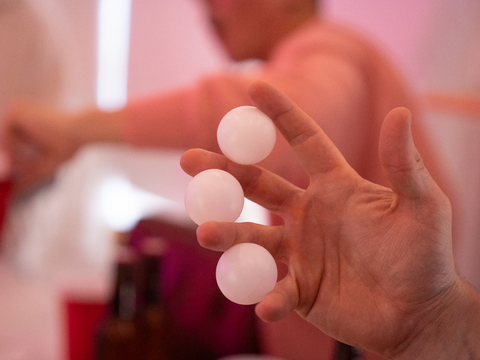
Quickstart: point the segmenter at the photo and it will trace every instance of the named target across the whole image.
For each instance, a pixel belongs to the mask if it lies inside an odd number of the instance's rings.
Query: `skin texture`
[[[389,358],[408,359],[468,359],[478,353],[478,328],[480,323],[478,295],[456,274],[452,255],[451,214],[449,201],[430,176],[414,146],[410,131],[411,117],[409,111],[403,108],[394,109],[386,118],[381,133],[379,149],[381,162],[392,189],[368,182],[355,173],[317,124],[284,95],[268,84],[260,82],[251,87],[250,96],[257,107],[271,117],[277,127],[290,144],[310,178],[310,186],[304,191],[260,167],[238,165],[219,155],[199,150],[189,150],[182,158],[182,168],[192,176],[207,168],[218,168],[228,171],[240,181],[247,197],[283,218],[284,224],[280,226],[264,226],[248,223],[241,224],[208,222],[197,228],[198,242],[205,247],[222,252],[237,243],[252,242],[262,245],[277,259],[287,265],[288,273],[256,307],[256,313],[263,321],[276,321],[295,310],[303,317],[329,335],[343,342],[364,348]]]

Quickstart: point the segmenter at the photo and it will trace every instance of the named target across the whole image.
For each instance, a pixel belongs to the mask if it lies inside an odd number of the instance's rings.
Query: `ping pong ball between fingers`
[[[244,203],[244,194],[241,186],[237,179],[227,172],[216,169],[210,169],[199,173],[193,178],[187,186],[185,194],[185,207],[188,214],[193,221],[199,225],[208,221],[231,222],[235,221],[240,215],[243,209]]]
[[[216,273],[216,277],[217,283],[222,293],[230,300],[238,304],[247,305],[258,303],[274,288],[277,280],[277,269],[275,261],[271,254],[264,248],[259,245],[250,243],[244,243],[235,245],[226,251],[220,258],[217,264]]]
[[[276,139],[276,129],[271,119],[266,115],[255,107],[251,106],[242,106],[234,109],[229,112],[224,116],[219,125],[217,131],[217,138],[221,151],[231,160],[240,164],[254,164],[260,162],[268,156],[274,147]]]

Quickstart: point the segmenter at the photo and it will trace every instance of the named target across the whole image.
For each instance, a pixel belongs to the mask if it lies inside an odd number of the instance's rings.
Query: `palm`
[[[311,187],[294,198],[298,204],[289,204],[289,209],[303,208],[299,215],[283,214],[286,221],[284,231],[289,276],[302,275],[295,279],[299,289],[297,311],[309,321],[321,327],[325,332],[348,343],[364,344],[367,339],[372,342],[368,347],[372,349],[382,345],[381,352],[391,350],[405,339],[405,334],[410,334],[415,323],[401,324],[406,314],[418,313],[419,321],[425,310],[429,308],[431,300],[440,295],[452,282],[455,274],[443,272],[447,264],[442,263],[442,259],[448,258],[448,230],[431,228],[430,237],[421,242],[413,241],[415,231],[433,221],[433,219],[412,218],[399,201],[399,197],[389,189],[367,182],[347,168],[341,170],[341,182],[336,170],[312,180]],[[426,252],[431,259],[430,265],[421,261]],[[421,279],[437,279],[434,283]],[[404,328],[404,333],[398,332],[398,328]],[[324,260],[323,264],[318,263],[319,258]],[[412,288],[411,283],[420,285]]]

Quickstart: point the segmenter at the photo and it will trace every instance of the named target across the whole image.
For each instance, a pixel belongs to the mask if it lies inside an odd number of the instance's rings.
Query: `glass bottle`
[[[164,360],[168,359],[168,348],[169,342],[168,337],[169,333],[166,327],[164,303],[160,291],[160,282],[161,262],[162,256],[165,250],[165,245],[164,240],[154,237],[144,239],[141,247],[140,274],[139,278],[140,302],[141,306],[137,316],[137,323],[140,336],[140,346],[142,354],[141,359],[148,360]]]
[[[110,303],[110,311],[99,331],[97,342],[97,360],[124,360],[141,359],[138,355],[139,348],[138,333],[136,326],[136,296],[135,273],[136,255],[127,247],[120,245],[117,250],[115,282],[112,297]]]

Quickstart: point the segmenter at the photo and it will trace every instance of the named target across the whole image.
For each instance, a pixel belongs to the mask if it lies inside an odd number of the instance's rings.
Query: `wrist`
[[[411,360],[416,359],[435,360],[452,359],[467,360],[480,359],[480,295],[464,280],[457,278],[456,282],[444,297],[424,318],[410,338],[404,342],[403,347],[394,359],[399,360]]]
[[[123,115],[123,111],[109,112],[105,112],[98,109],[91,109],[76,115],[72,119],[72,134],[79,146],[97,142],[122,142],[121,131],[121,122]]]

